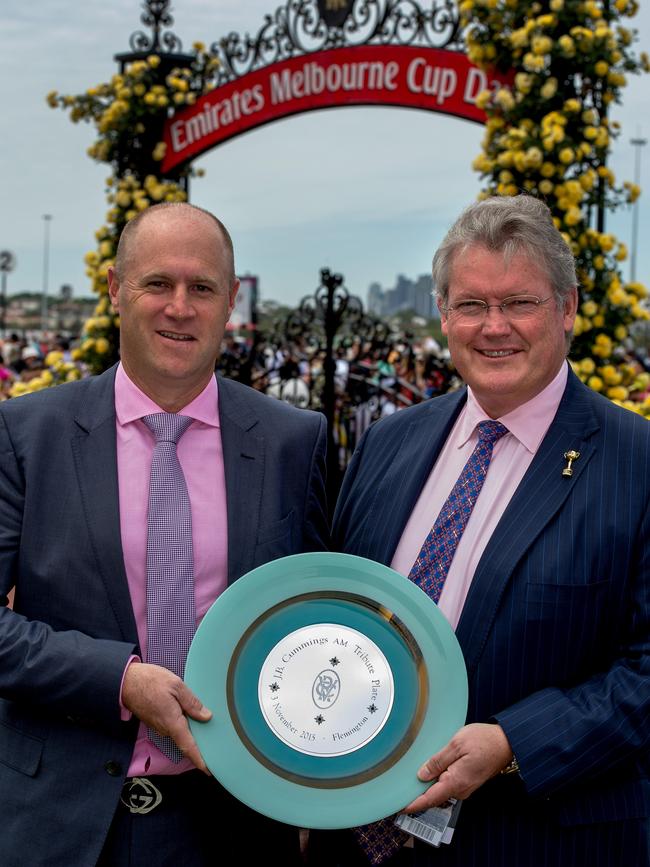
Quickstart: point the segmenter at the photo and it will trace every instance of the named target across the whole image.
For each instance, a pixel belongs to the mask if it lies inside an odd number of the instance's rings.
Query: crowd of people
[[[20,388],[15,389],[16,383],[27,384],[45,373],[47,379],[47,373],[54,364],[65,365],[67,374],[72,374],[69,379],[79,379],[83,373],[83,368],[74,360],[71,340],[63,335],[51,335],[27,334],[20,336],[16,333],[10,333],[0,343],[0,401],[22,392]]]

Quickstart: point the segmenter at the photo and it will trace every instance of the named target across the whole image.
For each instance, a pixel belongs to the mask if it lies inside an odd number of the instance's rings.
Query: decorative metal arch
[[[417,46],[458,51],[465,51],[460,29],[458,9],[455,0],[434,0],[424,8],[415,0],[348,0],[342,4],[329,0],[330,5],[345,16],[328,18],[328,0],[288,0],[275,13],[266,15],[262,26],[254,36],[231,33],[210,45],[210,50],[221,62],[220,84],[225,84],[253,71],[283,60],[332,48],[355,47],[362,45],[388,45]]]

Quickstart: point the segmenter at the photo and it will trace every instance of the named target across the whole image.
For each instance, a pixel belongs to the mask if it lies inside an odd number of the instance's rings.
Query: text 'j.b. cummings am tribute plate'
[[[415,776],[422,763],[445,744],[466,719],[467,681],[463,658],[454,633],[436,605],[417,586],[389,568],[365,559],[342,554],[314,553],[281,558],[252,571],[230,586],[208,611],[195,636],[187,662],[185,682],[214,713],[209,723],[189,722],[203,756],[212,773],[233,795],[258,811],[280,821],[304,827],[335,828],[367,823],[399,811],[427,787]]]

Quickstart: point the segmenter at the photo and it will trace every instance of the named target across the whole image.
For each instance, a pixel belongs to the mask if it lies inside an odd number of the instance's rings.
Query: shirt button
[[[118,762],[110,760],[106,763],[104,767],[106,771],[110,776],[117,777],[122,775],[122,765]]]

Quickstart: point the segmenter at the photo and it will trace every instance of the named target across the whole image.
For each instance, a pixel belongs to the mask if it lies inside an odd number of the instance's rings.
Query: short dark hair
[[[147,219],[149,215],[165,209],[189,209],[206,215],[214,221],[222,236],[226,249],[228,277],[230,286],[234,285],[236,278],[234,258],[234,249],[231,235],[223,223],[213,214],[207,210],[186,202],[164,202],[152,206],[142,211],[126,224],[120,236],[114,262],[114,267],[118,280],[122,281],[123,278],[131,240],[138,226]]]
[[[498,196],[485,199],[466,208],[447,233],[433,259],[433,278],[434,290],[444,308],[448,302],[450,272],[456,257],[471,246],[482,246],[493,252],[503,252],[507,261],[518,253],[523,253],[542,268],[550,280],[559,308],[563,305],[570,292],[577,284],[574,255],[554,223],[550,210],[544,203],[530,195],[519,195],[514,197]]]

